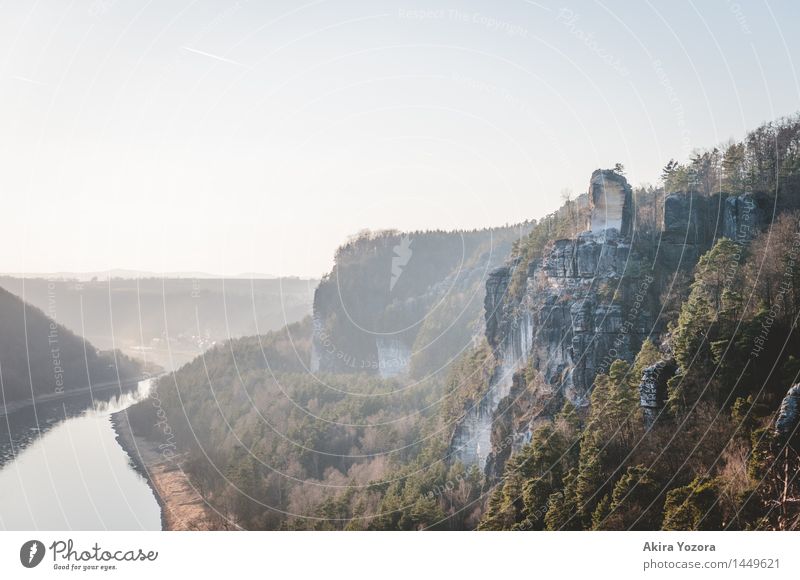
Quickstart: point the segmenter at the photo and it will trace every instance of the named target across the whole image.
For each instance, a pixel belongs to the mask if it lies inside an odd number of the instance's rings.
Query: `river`
[[[127,454],[117,442],[110,415],[126,408],[147,395],[151,381],[143,380],[126,392],[106,393],[92,397],[85,395],[71,397],[65,401],[51,402],[19,410],[0,417],[0,529],[11,530],[161,530],[161,509],[145,478],[136,471]]]

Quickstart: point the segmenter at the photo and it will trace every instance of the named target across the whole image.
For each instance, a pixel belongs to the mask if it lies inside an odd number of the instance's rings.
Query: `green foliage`
[[[154,393],[176,446],[190,457],[188,472],[214,508],[238,526],[250,529],[406,529],[470,527],[483,479],[479,470],[444,463],[451,428],[471,402],[481,397],[495,365],[491,350],[485,343],[463,355],[446,381],[427,380],[412,387],[366,374],[312,375],[304,371],[309,360],[311,321],[307,320],[275,333],[231,341],[211,349],[205,355],[158,381]],[[159,427],[153,403],[147,400],[129,410],[130,420],[136,431],[162,444],[168,435]],[[296,513],[299,517],[287,517],[280,512]]]
[[[753,481],[760,481],[765,478],[770,469],[773,458],[772,450],[775,440],[772,429],[758,428],[752,431],[750,436],[752,449],[747,465],[748,474]]]
[[[674,355],[682,369],[692,369],[696,375],[711,376],[724,355],[737,345],[731,342],[735,336],[742,308],[741,295],[732,288],[736,281],[736,273],[740,268],[742,248],[733,241],[722,238],[705,254],[701,257],[695,269],[695,279],[691,286],[691,292],[681,311],[673,335]],[[718,393],[706,387],[704,380],[694,381],[692,376],[670,383],[669,403],[673,411],[680,413],[695,403],[701,395],[714,396]],[[746,340],[737,346],[744,348]]]
[[[461,287],[436,309],[422,297],[453,272],[454,238],[437,231],[421,236],[402,279],[390,293],[385,269],[400,235],[396,232],[360,236],[337,252],[335,273],[322,282],[317,297],[323,311],[321,322],[341,350],[369,359],[375,339],[348,328],[348,312],[359,312],[367,326],[377,329],[406,322],[411,314],[426,321],[403,338],[423,353],[411,360],[412,375],[425,381],[380,380],[372,370],[310,377],[304,370],[309,358],[310,322],[268,335],[225,343],[158,383],[158,394],[180,449],[187,452],[187,471],[211,504],[242,527],[283,529],[457,529],[508,530],[787,529],[798,525],[797,442],[778,440],[771,425],[785,391],[800,370],[800,341],[793,325],[800,308],[800,269],[792,269],[799,215],[786,212],[748,246],[722,238],[675,284],[690,288],[666,305],[651,340],[645,340],[633,362],[618,360],[595,378],[587,409],[565,401],[559,413],[551,417],[558,395],[530,422],[531,440],[510,456],[497,482],[448,459],[450,436],[467,409],[484,395],[497,362],[486,341],[457,358],[451,345],[470,340],[481,313],[480,304],[471,302],[480,281]],[[643,256],[655,242],[664,191],[691,190],[706,194],[768,191],[781,194],[781,209],[800,205],[800,122],[793,118],[757,129],[742,142],[695,154],[684,164],[671,161],[664,170],[664,187],[636,190],[636,220],[651,236],[631,241]],[[585,228],[585,198],[567,199],[562,209],[539,222],[513,246],[510,300],[521,298],[529,272],[553,241]],[[644,429],[639,406],[639,383],[644,369],[662,359],[661,351],[673,353],[680,370],[668,383],[670,416]],[[485,255],[485,231],[468,239],[468,263],[476,267]],[[534,390],[534,363],[515,379],[515,389]],[[443,348],[422,349],[443,332],[452,332]],[[448,376],[427,376],[441,365],[449,368]],[[449,321],[462,310],[466,316],[447,331]],[[599,286],[598,296],[613,292],[613,285]],[[250,496],[234,493],[225,477]],[[494,427],[495,440],[507,425]]]
[[[743,434],[750,434],[756,430],[758,425],[758,420],[753,410],[754,404],[754,399],[752,395],[747,397],[737,397],[731,409],[731,420]]]
[[[590,522],[591,514],[597,502],[602,496],[603,489],[606,482],[603,472],[601,449],[590,438],[585,436],[581,443],[581,447],[577,474],[575,480],[574,503],[577,509],[575,516],[585,528]]]
[[[493,494],[481,524],[481,529],[590,529],[594,518],[603,513],[611,500],[604,502],[603,497],[618,468],[624,464],[627,447],[633,444],[639,432],[638,397],[630,366],[618,359],[611,366],[608,375],[598,375],[593,386],[589,416],[583,429],[577,412],[572,402],[566,401],[553,423],[540,426],[534,432],[531,442],[508,461],[502,483]]]
[[[698,477],[689,484],[672,490],[667,493],[664,510],[663,530],[671,531],[682,530],[717,530],[721,528],[723,522],[719,498],[719,483],[714,479]]]
[[[696,151],[685,164],[672,160],[663,168],[661,177],[665,190],[669,192],[692,190],[708,196],[721,191],[736,195],[751,192],[760,192],[787,197],[798,192],[797,176],[800,171],[800,117],[793,115],[763,125],[748,133],[743,141],[727,143],[722,150],[716,147],[703,151]]]
[[[658,362],[662,359],[662,356],[658,349],[649,337],[644,340],[634,361],[632,373],[632,379],[635,381],[641,378],[644,369]]]
[[[531,442],[511,458],[506,465],[502,484],[497,487],[491,497],[488,508],[478,529],[489,530],[502,530],[517,529],[540,530],[544,529],[545,523],[544,519],[551,494],[561,486],[568,443],[562,432],[551,424],[539,426],[533,433]],[[563,421],[571,420],[567,415]]]
[[[649,469],[641,465],[629,466],[626,471],[617,481],[610,496],[606,495],[593,514],[593,529],[604,530],[647,530],[658,529],[660,525],[661,506],[658,501],[660,486],[652,476]]]

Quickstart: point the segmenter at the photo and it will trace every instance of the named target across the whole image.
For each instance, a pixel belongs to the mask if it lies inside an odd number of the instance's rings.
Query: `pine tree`
[[[552,531],[565,530],[579,530],[583,528],[580,519],[575,517],[575,502],[574,498],[575,490],[575,484],[577,477],[577,468],[572,468],[565,476],[563,482],[563,489],[555,492],[551,494],[548,500],[548,508],[545,518],[546,530]]]
[[[719,497],[719,492],[716,480],[702,477],[697,477],[688,485],[671,490],[667,493],[664,510],[663,530],[719,530],[722,526],[722,515]]]

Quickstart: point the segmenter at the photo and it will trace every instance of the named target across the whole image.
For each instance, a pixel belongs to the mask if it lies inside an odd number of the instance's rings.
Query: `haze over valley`
[[[0,243],[0,530],[619,531],[785,531],[800,529],[800,85],[795,70],[800,8],[791,2],[733,3],[528,2],[397,5],[391,2],[123,2],[48,0],[0,6]],[[223,556],[231,574],[252,551],[244,534],[239,554]],[[20,564],[33,565],[33,539],[20,550]],[[535,562],[519,572],[545,574]]]

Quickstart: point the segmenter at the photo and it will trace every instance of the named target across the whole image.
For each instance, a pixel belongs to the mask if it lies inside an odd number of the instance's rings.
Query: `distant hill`
[[[54,394],[101,384],[137,377],[141,371],[140,364],[119,352],[100,351],[90,343],[49,317],[41,310],[28,304],[4,289],[0,289],[0,327],[3,331],[0,335],[0,376],[4,403],[32,398],[32,393],[36,396]]]
[[[70,279],[15,278],[0,276],[0,286],[45,311],[67,327],[101,348],[118,348],[130,355],[169,369],[179,367],[216,343],[231,338],[266,333],[302,319],[311,312],[313,293],[318,281],[293,278],[272,279],[108,278],[85,281]]]
[[[149,278],[168,279],[236,279],[259,280],[272,280],[280,277],[274,275],[254,272],[247,272],[229,276],[204,272],[188,271],[166,272],[126,269],[112,269],[101,271],[75,272],[64,271],[54,272],[3,272],[2,276],[15,278],[61,280],[69,280],[85,282],[120,278],[125,279],[145,279]]]

